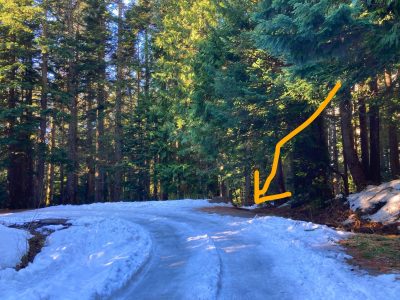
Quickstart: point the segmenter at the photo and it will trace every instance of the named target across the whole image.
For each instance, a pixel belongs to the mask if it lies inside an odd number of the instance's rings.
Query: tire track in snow
[[[189,223],[173,220],[168,217],[140,212],[140,216],[131,217],[121,213],[120,217],[136,223],[144,227],[150,232],[153,242],[153,250],[152,257],[146,268],[146,271],[139,274],[141,278],[137,276],[131,281],[138,280],[116,295],[118,299],[216,299],[220,284],[220,279],[221,261],[213,240],[208,236],[194,229]]]

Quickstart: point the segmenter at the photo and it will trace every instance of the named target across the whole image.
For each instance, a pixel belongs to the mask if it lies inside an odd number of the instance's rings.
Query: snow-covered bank
[[[49,236],[45,246],[28,267],[17,272],[13,269],[0,270],[0,299],[90,299],[108,296],[128,282],[139,269],[147,259],[150,253],[151,242],[146,232],[140,227],[130,222],[115,218],[107,219],[95,217],[83,217],[71,221],[73,226],[67,229],[57,231]]]
[[[22,258],[27,252],[29,247],[27,242],[31,235],[27,231],[11,228],[10,228],[0,224],[0,270],[7,268],[12,268],[19,264]]]
[[[400,221],[400,179],[376,186],[369,186],[362,192],[350,195],[348,199],[350,207],[353,211],[358,211],[362,214],[364,219],[370,220],[374,222],[381,222],[385,224],[395,223]]]
[[[361,270],[354,270],[352,266],[346,264],[345,259],[349,257],[341,251],[337,245],[338,241],[347,237],[349,233],[337,231],[325,226],[299,221],[295,221],[274,217],[265,217],[247,221],[250,225],[244,229],[253,235],[264,236],[262,243],[266,253],[276,258],[272,272],[283,276],[292,291],[296,291],[294,299],[383,299],[397,300],[400,293],[400,286],[399,275],[394,274],[386,275],[372,276]]]

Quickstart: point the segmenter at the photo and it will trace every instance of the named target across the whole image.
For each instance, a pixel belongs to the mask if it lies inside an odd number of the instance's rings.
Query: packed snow
[[[97,204],[80,206],[61,206],[0,217],[1,222],[13,223],[32,218],[68,218],[73,225],[66,229],[58,230],[49,237],[46,246],[30,266],[18,272],[12,269],[0,270],[0,299],[90,299],[97,298],[126,299],[315,299],[397,299],[400,294],[399,274],[373,276],[346,263],[347,257],[336,242],[345,238],[350,234],[316,224],[275,217],[257,217],[252,219],[214,214],[208,214],[198,209],[205,207],[217,206],[206,201],[181,201]]]
[[[122,287],[139,269],[149,256],[151,243],[147,234],[140,226],[124,220],[112,218],[108,219],[95,217],[82,217],[71,221],[72,226],[67,229],[57,231],[48,237],[47,244],[28,267],[17,272],[13,269],[0,270],[0,299],[92,299],[98,297],[110,296],[112,292]],[[61,229],[58,227],[51,227],[52,230]]]
[[[369,186],[362,192],[350,195],[348,198],[350,204],[350,208],[354,211],[358,210],[362,213],[364,218],[376,222],[381,222],[385,224],[388,224],[400,221],[400,179],[376,186]]]
[[[28,243],[28,239],[30,238],[30,234],[23,230],[11,228],[5,226],[0,224],[0,270],[7,268],[12,268],[18,265],[22,258],[27,252],[29,248]]]

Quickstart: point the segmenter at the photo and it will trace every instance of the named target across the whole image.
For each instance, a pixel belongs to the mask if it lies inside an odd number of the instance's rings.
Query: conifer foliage
[[[331,106],[320,118],[285,147],[271,192],[293,191],[292,204],[312,203],[321,206],[336,194],[347,193],[400,176],[399,146],[400,100],[399,67],[400,47],[399,2],[394,0],[311,1],[305,0],[138,0],[0,0],[0,207],[17,209],[60,204],[75,204],[110,201],[222,197],[243,204],[253,204],[253,172],[257,167],[265,177],[270,170],[276,143],[311,114],[337,80],[343,81],[343,88]]]

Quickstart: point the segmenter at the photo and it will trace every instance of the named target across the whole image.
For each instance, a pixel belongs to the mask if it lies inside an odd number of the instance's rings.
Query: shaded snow
[[[46,245],[35,258],[34,262],[18,272],[13,269],[0,271],[0,299],[90,299],[101,296],[108,296],[114,291],[122,287],[144,263],[150,252],[150,239],[142,228],[132,223],[118,219],[109,219],[90,217],[84,217],[72,220],[73,226],[67,229],[58,231],[49,236]]]
[[[365,214],[365,218],[375,222],[381,222],[387,224],[399,221],[400,215],[400,180],[395,180],[390,182],[382,184],[378,186],[369,186],[362,192],[350,195],[348,198],[350,204],[350,208],[354,211],[358,210]],[[374,208],[378,205],[382,207],[374,213]]]
[[[51,233],[51,232],[67,228],[67,226],[59,224],[60,225],[49,225],[43,226],[38,228],[37,231],[41,233]]]
[[[29,248],[28,243],[28,239],[30,238],[30,234],[27,231],[7,227],[0,224],[0,270],[7,268],[13,268],[17,266],[20,262],[22,257],[26,254]]]

